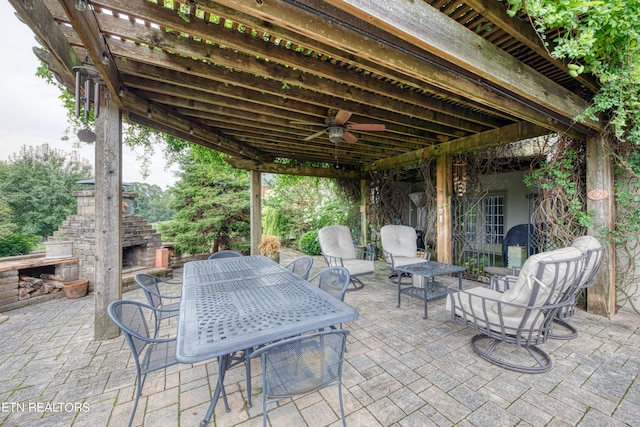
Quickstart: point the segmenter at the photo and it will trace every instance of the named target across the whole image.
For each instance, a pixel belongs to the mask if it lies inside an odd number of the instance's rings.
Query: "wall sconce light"
[[[110,61],[109,55],[107,51],[103,51],[102,56],[101,62],[105,65],[109,65]]]
[[[87,7],[86,1],[84,0],[77,0],[76,4],[75,2],[75,7],[78,11],[82,12],[86,11]]]

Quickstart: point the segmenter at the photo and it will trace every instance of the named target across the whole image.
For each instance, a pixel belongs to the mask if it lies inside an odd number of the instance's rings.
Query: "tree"
[[[94,178],[92,168],[87,161],[74,154],[68,154],[61,150],[51,149],[46,143],[38,147],[30,147],[22,146],[19,153],[11,155],[8,161],[0,163],[0,195],[9,207],[11,212],[10,221],[18,225],[21,232],[28,234],[35,234],[42,237],[50,236],[65,218],[76,212],[76,199],[72,193],[80,188],[76,181]]]
[[[138,195],[134,202],[134,208],[135,214],[144,217],[148,222],[152,223],[169,220],[174,216],[174,211],[168,207],[172,197],[168,191],[163,191],[159,186],[145,183],[135,182],[125,189],[128,192],[137,193]]]
[[[229,248],[242,251],[248,247],[250,206],[248,173],[244,171],[236,171],[222,160],[221,154],[202,147],[192,147],[182,155],[180,163],[182,167],[180,178],[176,185],[168,190],[173,197],[169,207],[175,210],[174,220],[164,223],[156,225],[163,236],[163,240],[172,240],[176,242],[176,249],[183,254],[194,254],[215,252],[224,248]]]

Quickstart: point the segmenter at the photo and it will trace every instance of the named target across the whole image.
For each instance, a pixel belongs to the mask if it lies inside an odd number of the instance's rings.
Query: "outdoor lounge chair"
[[[573,304],[566,306],[559,310],[554,320],[555,326],[560,325],[560,328],[554,327],[551,332],[550,338],[557,339],[571,339],[577,337],[578,333],[576,328],[565,319],[574,315],[578,296],[583,290],[594,284],[594,277],[600,267],[604,254],[604,248],[596,238],[592,236],[582,236],[575,239],[571,246],[580,250],[585,256],[585,267],[579,279],[578,285],[575,287],[574,296],[575,299]],[[562,332],[563,328],[566,332]]]
[[[399,273],[395,270],[398,267],[430,260],[430,253],[423,250],[418,250],[417,243],[417,234],[415,229],[411,227],[402,225],[384,225],[380,231],[380,235],[383,253],[386,262],[391,272],[390,277],[395,277]]]
[[[342,391],[342,371],[346,345],[347,330],[338,329],[319,332],[295,337],[274,343],[257,350],[253,356],[261,356],[263,384],[263,426],[267,427],[267,407],[268,403],[307,394],[337,384],[339,391],[339,400],[342,423],[346,427]]]
[[[156,331],[160,328],[160,321],[179,315],[180,295],[170,295],[160,292],[160,284],[169,285],[179,285],[182,281],[171,281],[152,275],[143,273],[139,273],[134,276],[135,281],[143,289],[149,305],[159,310],[154,312],[156,327]],[[174,302],[169,302],[173,300]]]
[[[307,280],[311,269],[313,264],[313,259],[310,255],[306,255],[296,258],[284,267],[286,268],[306,280]]]
[[[471,346],[474,352],[484,359],[503,368],[524,373],[543,373],[551,369],[552,363],[550,356],[538,345],[544,343],[550,336],[551,327],[559,311],[574,303],[574,292],[585,265],[585,257],[579,249],[571,247],[535,254],[527,259],[513,285],[509,283],[511,276],[505,281],[493,280],[490,288],[480,287],[455,292],[449,295],[446,306],[451,313],[452,320],[476,330],[478,334],[471,338]],[[512,348],[500,348],[501,343],[511,347],[515,346],[523,351],[516,351]]]
[[[363,284],[358,277],[374,273],[374,269],[373,254],[362,250],[359,258],[355,248],[349,228],[343,225],[335,225],[320,229],[318,233],[318,239],[324,259],[328,266],[339,266],[347,268],[351,277],[351,283],[355,289],[361,289]]]

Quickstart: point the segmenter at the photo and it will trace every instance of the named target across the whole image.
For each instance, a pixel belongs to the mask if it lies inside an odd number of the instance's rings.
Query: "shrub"
[[[0,238],[0,257],[4,257],[28,254],[34,249],[39,240],[38,236],[19,233],[13,233]]]
[[[311,230],[302,235],[299,242],[300,250],[304,253],[308,255],[320,255],[321,251],[320,245],[318,239],[318,230]]]

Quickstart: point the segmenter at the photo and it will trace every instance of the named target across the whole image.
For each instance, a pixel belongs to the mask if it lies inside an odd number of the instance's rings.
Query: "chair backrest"
[[[343,225],[335,225],[322,228],[318,232],[318,239],[322,253],[331,256],[346,259],[356,259],[356,252],[351,233],[348,227]]]
[[[313,334],[303,335],[274,343],[257,350],[254,354],[261,357],[262,362],[264,393],[265,400],[309,393],[334,384],[340,384],[342,379],[342,371],[348,330],[337,329],[318,332]],[[266,412],[266,407],[262,409]]]
[[[136,364],[139,364],[138,358],[148,343],[153,340],[148,326],[147,319],[154,311],[153,307],[135,301],[119,300],[111,303],[108,307],[108,313],[113,322],[121,329],[126,340],[132,352],[136,356]]]
[[[417,254],[417,235],[415,229],[411,227],[402,225],[386,225],[381,228],[380,233],[381,242],[383,250],[395,256],[408,257],[416,258]]]
[[[351,279],[349,270],[344,267],[335,266],[324,269],[315,275],[309,280],[312,284],[316,284],[319,288],[343,301],[346,291]]]
[[[136,282],[143,290],[145,294],[150,305],[156,308],[160,307],[163,303],[161,295],[158,284],[157,277],[149,274],[139,273],[134,276]]]
[[[237,257],[242,257],[243,255],[239,252],[231,250],[221,250],[223,251],[219,251],[212,254],[208,257],[209,260],[214,259],[224,258]]]
[[[313,257],[306,255],[297,258],[292,261],[285,267],[294,273],[306,280],[308,279],[309,273],[313,264]]]
[[[533,255],[526,260],[519,274],[515,285],[503,293],[499,301],[533,307],[540,307],[560,303],[565,297],[573,295],[573,290],[584,268],[585,257],[577,248],[567,247]],[[519,308],[501,304],[502,310],[502,315],[513,317],[520,315],[525,311]]]
[[[573,241],[572,246],[580,250],[586,256],[585,263],[585,267],[579,281],[578,288],[583,288],[592,285],[594,280],[595,275],[599,269],[604,256],[604,248],[596,238],[592,236],[580,236]]]

